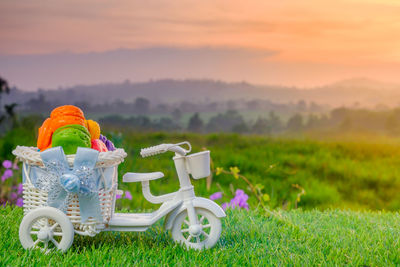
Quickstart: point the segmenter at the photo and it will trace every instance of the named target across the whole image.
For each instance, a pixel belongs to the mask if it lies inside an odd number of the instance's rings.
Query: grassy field
[[[180,134],[132,134],[124,133],[122,145],[130,155],[120,167],[121,174],[128,171],[140,172],[161,170],[165,172],[166,176],[163,180],[151,182],[154,193],[164,193],[173,191],[178,188],[174,167],[170,159],[172,155],[168,154],[143,159],[138,156],[140,148],[164,142],[171,143],[189,139],[193,145],[193,151],[199,151],[205,148],[210,149],[214,167],[222,167],[227,170],[232,166],[236,166],[240,169],[240,173],[244,175],[255,184],[261,184],[264,188],[264,192],[269,194],[271,199],[269,203],[270,207],[293,208],[300,190],[292,185],[297,184],[307,192],[301,198],[297,205],[306,209],[315,208],[324,209],[329,208],[370,209],[377,210],[381,209],[397,211],[400,207],[400,145],[395,143],[338,142],[280,139],[252,136],[226,135],[209,135],[205,136]],[[214,175],[211,189],[207,191],[205,179],[193,182],[199,195],[208,196],[212,193],[222,190],[229,199],[235,188],[241,188],[250,194],[246,183],[231,176],[222,174],[218,176]],[[151,208],[141,199],[140,184],[121,184],[122,189],[130,189],[137,197],[137,206]],[[250,197],[250,204],[256,205],[255,197]]]
[[[330,140],[318,141],[306,139],[273,138],[258,136],[243,136],[231,134],[213,134],[209,135],[123,132],[117,134],[109,132],[105,132],[118,146],[124,148],[129,155],[119,168],[120,182],[119,187],[123,190],[129,190],[133,196],[132,201],[124,199],[118,204],[118,208],[143,209],[153,209],[158,207],[145,201],[141,192],[141,185],[136,183],[124,184],[121,177],[126,172],[138,172],[161,171],[165,172],[165,178],[151,182],[152,193],[159,194],[176,191],[179,187],[172,159],[172,152],[142,159],[139,154],[141,148],[162,143],[173,143],[188,140],[193,144],[193,152],[210,149],[214,169],[219,166],[227,170],[235,166],[239,168],[241,174],[245,176],[255,185],[259,185],[270,198],[267,204],[272,208],[290,209],[297,206],[306,209],[322,209],[334,208],[358,210],[383,210],[396,211],[400,209],[400,142],[395,139],[372,139],[356,140]],[[206,179],[192,180],[197,194],[208,198],[213,192],[222,191],[225,197],[220,203],[231,199],[235,190],[239,188],[244,190],[249,196],[250,207],[255,208],[258,202],[244,181],[235,179],[232,175],[223,174],[216,176],[214,172],[210,189],[206,188]],[[29,129],[24,132],[19,131],[11,132],[0,140],[0,158],[10,158],[11,150],[17,145],[35,145],[35,132]],[[303,188],[305,192],[298,203],[298,196]]]
[[[0,208],[0,230],[2,234],[0,241],[0,266],[55,266],[71,266],[75,265],[106,266],[158,265],[181,266],[242,266],[281,265],[314,266],[318,265],[329,266],[341,265],[362,266],[394,266],[400,264],[400,214],[394,213],[340,211],[336,210],[322,211],[277,211],[275,216],[269,217],[262,216],[253,211],[239,210],[229,211],[227,218],[223,219],[223,232],[220,240],[214,248],[204,251],[187,250],[173,242],[168,233],[163,232],[162,221],[144,233],[101,233],[92,238],[75,235],[75,239],[71,248],[64,255],[55,251],[45,256],[36,250],[26,252],[20,244],[18,238],[18,229],[22,216],[22,208]]]
[[[244,136],[229,134],[213,134],[209,135],[123,132],[117,133],[110,130],[106,134],[120,147],[124,148],[129,156],[119,167],[120,189],[129,190],[133,196],[133,200],[119,199],[116,208],[133,210],[154,209],[158,207],[145,201],[142,195],[140,184],[124,184],[121,177],[126,172],[164,171],[166,178],[151,182],[153,195],[176,191],[179,187],[170,153],[144,159],[139,156],[140,148],[163,143],[172,143],[188,140],[193,144],[193,153],[206,149],[211,150],[213,171],[219,166],[228,171],[230,167],[238,167],[241,173],[271,197],[266,203],[273,211],[274,215],[269,217],[257,210],[258,202],[245,182],[227,174],[213,175],[210,189],[206,185],[206,179],[194,180],[196,195],[207,197],[218,191],[223,191],[224,198],[219,203],[229,201],[236,189],[243,189],[249,196],[250,211],[242,210],[228,210],[228,217],[223,220],[223,234],[216,248],[204,252],[188,251],[172,242],[170,236],[162,231],[162,221],[145,233],[102,233],[93,238],[77,236],[71,249],[64,255],[57,253],[43,255],[36,251],[23,251],[18,239],[18,229],[22,216],[22,209],[0,208],[0,230],[2,234],[0,241],[0,266],[31,265],[96,265],[114,266],[137,265],[209,265],[213,266],[226,265],[358,265],[379,266],[400,265],[400,216],[397,212],[400,207],[400,142],[395,139],[329,139],[318,141],[307,139],[273,138],[258,136]],[[17,145],[35,145],[35,132],[32,127],[10,132],[0,140],[0,159],[10,158],[11,150]],[[18,172],[14,179],[20,179]],[[299,195],[303,189],[305,194]]]

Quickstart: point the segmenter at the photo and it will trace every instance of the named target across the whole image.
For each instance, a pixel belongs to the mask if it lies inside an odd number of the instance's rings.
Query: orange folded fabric
[[[73,116],[69,115],[66,115],[58,117],[52,118],[51,119],[51,126],[50,126],[53,131],[53,132],[59,128],[60,127],[71,124],[76,124],[80,125],[85,126],[85,119],[81,117]]]
[[[75,106],[71,105],[63,105],[65,106],[61,106],[54,109],[53,110],[50,115],[50,118],[54,118],[63,116],[67,115],[68,116],[75,116],[79,117],[84,118],[84,114],[82,110],[79,108]]]
[[[47,118],[39,129],[39,133],[37,141],[37,146],[40,150],[44,150],[45,149],[51,145],[51,139],[53,131],[51,129],[51,125],[50,127],[51,122],[51,118]]]
[[[52,136],[55,130],[56,130],[60,127],[71,124],[76,124],[81,125],[87,127],[85,121],[84,114],[81,109],[75,106],[71,105],[65,105],[56,108],[50,113],[50,118],[46,119],[42,125],[39,129],[39,134],[37,144],[37,146],[41,151],[51,147],[51,142]]]
[[[91,120],[85,120],[88,131],[89,130],[91,137],[92,140],[99,139],[100,137],[100,128],[99,124],[95,121]]]

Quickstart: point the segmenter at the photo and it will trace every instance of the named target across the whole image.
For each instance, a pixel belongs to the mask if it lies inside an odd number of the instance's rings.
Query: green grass
[[[64,266],[82,265],[99,266],[166,265],[175,266],[230,266],[291,265],[304,266],[317,265],[388,266],[400,264],[400,213],[337,211],[339,210],[319,211],[305,211],[297,210],[276,212],[276,217],[265,217],[253,211],[237,210],[228,212],[227,218],[223,219],[223,232],[220,240],[214,248],[204,251],[187,250],[173,242],[168,233],[164,233],[161,222],[143,233],[120,233],[109,232],[101,233],[92,238],[75,235],[75,239],[71,248],[64,255],[55,251],[45,256],[36,250],[26,252],[19,243],[18,229],[22,216],[22,208],[0,208],[0,231],[2,235],[0,242],[0,266],[25,266],[29,265]]]
[[[302,196],[298,206],[307,209],[317,208],[322,209],[334,208],[360,210],[365,209],[397,211],[400,207],[400,144],[396,142],[383,143],[344,141],[318,141],[303,139],[284,139],[255,136],[247,136],[215,134],[211,135],[179,134],[141,134],[129,132],[124,132],[122,145],[129,155],[125,162],[120,166],[120,174],[130,171],[136,172],[157,171],[162,170],[167,176],[159,181],[150,182],[153,192],[159,194],[175,191],[179,187],[170,153],[144,159],[139,156],[140,148],[161,143],[171,143],[188,140],[193,144],[193,151],[197,152],[204,148],[211,150],[211,155],[214,167],[222,167],[227,170],[232,166],[237,166],[243,174],[254,184],[261,184],[264,188],[264,192],[271,196],[270,207],[293,208],[299,191],[292,185],[297,184],[306,190],[306,194]],[[228,175],[214,176],[211,189],[207,191],[205,179],[193,181],[197,194],[206,197],[215,192],[223,190],[228,199],[232,196],[231,189],[242,188],[250,195],[247,184]],[[120,187],[131,191],[135,197],[133,203],[136,208],[154,208],[142,198],[140,184],[126,184],[120,183]],[[250,205],[256,205],[255,196],[250,196]],[[130,203],[126,200],[122,202],[124,207]]]
[[[212,134],[208,135],[161,133],[139,133],[132,131],[123,131],[121,140],[115,139],[117,146],[124,148],[129,155],[119,168],[119,188],[131,191],[134,200],[123,200],[118,204],[119,208],[153,209],[158,207],[147,202],[142,196],[140,183],[122,183],[122,175],[127,172],[138,172],[161,171],[165,173],[165,177],[159,180],[150,182],[153,194],[161,194],[176,191],[179,187],[175,169],[172,160],[172,152],[148,158],[141,158],[139,154],[141,148],[162,143],[172,143],[187,140],[193,144],[193,152],[201,151],[204,147],[210,150],[214,167],[222,167],[227,170],[233,166],[237,166],[242,174],[254,184],[258,184],[264,187],[263,191],[271,197],[267,204],[272,208],[290,209],[296,206],[296,199],[300,191],[292,185],[297,184],[306,190],[297,206],[306,209],[322,209],[383,210],[395,211],[400,210],[400,139],[366,139],[328,140],[320,141],[305,139],[274,138],[259,136],[243,136],[231,134]],[[235,189],[240,188],[250,195],[249,202],[253,208],[257,205],[256,199],[243,181],[234,179],[231,175],[223,174],[218,176],[214,175],[210,190],[206,186],[206,179],[192,180],[197,195],[207,197],[216,191],[223,191],[226,197],[221,201],[229,201]],[[19,129],[10,133],[0,140],[0,159],[11,158],[11,151],[17,145],[35,145],[35,132],[30,128],[22,131]],[[112,136],[109,131],[104,131],[105,135]]]
[[[206,148],[210,150],[214,167],[222,167],[227,170],[234,165],[254,184],[261,184],[272,199],[267,204],[276,210],[274,217],[266,217],[255,211],[228,211],[228,217],[223,220],[223,235],[215,248],[201,252],[185,249],[173,243],[168,233],[163,233],[161,221],[145,233],[101,233],[93,238],[77,236],[71,249],[65,254],[55,253],[44,255],[37,251],[24,251],[18,241],[18,229],[22,216],[22,209],[0,208],[0,266],[51,265],[88,265],[99,266],[154,265],[202,266],[263,265],[324,265],[381,266],[400,265],[400,201],[400,144],[398,139],[357,139],[337,140],[327,139],[323,141],[223,134],[201,135],[191,134],[140,133],[123,131],[122,139],[114,138],[115,143],[126,150],[129,156],[119,167],[119,187],[124,190],[130,190],[133,196],[132,201],[126,199],[118,200],[117,207],[132,209],[154,209],[158,207],[144,200],[139,183],[124,184],[121,177],[126,172],[164,171],[166,177],[150,183],[154,195],[176,191],[179,187],[170,153],[144,159],[139,156],[140,148],[163,143],[172,143],[187,140],[192,143],[194,153]],[[255,209],[257,202],[244,182],[224,174],[218,176],[214,175],[210,190],[206,186],[206,179],[192,180],[197,195],[207,197],[217,191],[224,191],[224,201],[229,201],[235,189],[240,188],[250,195],[249,201],[251,209]],[[0,140],[0,155],[2,159],[9,157],[11,150],[17,145],[35,145],[35,134],[30,128],[11,132]],[[303,209],[293,209],[299,190],[292,184],[299,184],[306,192],[297,205]],[[109,137],[111,132],[104,131]],[[378,211],[384,209],[392,212]]]

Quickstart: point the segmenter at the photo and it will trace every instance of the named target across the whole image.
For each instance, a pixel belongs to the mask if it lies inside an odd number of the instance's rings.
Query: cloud
[[[44,0],[39,2],[35,0],[16,1],[12,0],[1,0],[0,5],[0,54],[46,54],[67,51],[74,53],[84,53],[110,51],[122,48],[144,51],[148,47],[174,47],[182,53],[187,49],[195,60],[199,60],[194,53],[198,47],[217,47],[218,51],[214,65],[224,66],[225,72],[216,69],[212,74],[200,69],[186,71],[198,76],[222,74],[221,78],[253,79],[258,82],[273,79],[282,83],[301,82],[309,83],[314,78],[314,83],[319,83],[321,79],[346,78],[338,76],[366,73],[375,77],[385,77],[391,80],[400,80],[393,70],[400,62],[400,25],[398,21],[400,6],[395,0],[350,0],[324,1],[318,0],[298,1],[294,0],[280,1],[251,0],[247,1],[231,0],[232,1],[212,0],[195,1],[191,0],[176,1],[162,0],[147,1],[119,0],[112,1],[104,0]],[[237,66],[219,63],[225,49],[228,55],[223,60],[241,65],[239,58],[245,57],[246,68],[254,68],[247,74],[239,71]],[[185,76],[181,73],[158,69],[154,76],[166,75]],[[268,56],[256,56],[260,51],[276,51]],[[239,48],[248,53],[245,55],[228,51]],[[141,70],[137,70],[141,78],[152,75]],[[169,51],[176,61],[177,55]],[[312,79],[312,72],[319,74]],[[288,69],[292,75],[284,75]],[[125,72],[117,77],[128,76]]]

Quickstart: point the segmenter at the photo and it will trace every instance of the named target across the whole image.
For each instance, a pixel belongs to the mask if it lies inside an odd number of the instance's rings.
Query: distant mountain
[[[5,101],[15,101],[22,103],[33,97],[38,97],[37,88],[46,88],[39,90],[50,101],[59,103],[85,101],[95,104],[114,101],[119,99],[125,102],[131,102],[138,97],[148,98],[154,103],[166,103],[186,101],[205,101],[210,102],[240,99],[266,99],[276,102],[295,102],[301,100],[334,106],[358,104],[371,107],[380,104],[395,106],[400,105],[400,85],[385,83],[364,78],[354,78],[315,88],[298,88],[285,86],[257,85],[244,82],[225,82],[217,80],[233,81],[276,81],[279,65],[275,65],[268,59],[278,51],[258,50],[248,50],[239,48],[203,47],[195,48],[151,47],[150,48],[124,49],[87,53],[72,53],[66,52],[37,55],[0,55],[0,76],[19,88],[30,92],[14,91],[12,95],[7,97]],[[289,72],[287,84],[291,84]],[[299,76],[302,72],[296,72]],[[282,76],[277,80],[282,80]]]
[[[86,101],[96,104],[121,100],[125,102],[133,102],[136,98],[141,97],[147,98],[154,103],[169,103],[185,101],[199,102],[209,102],[242,99],[247,99],[247,100],[260,98],[264,99],[273,98],[274,100],[285,99],[293,92],[293,89],[283,87],[261,86],[255,86],[244,82],[240,83],[229,83],[211,80],[179,80],[165,79],[145,82],[141,83],[131,83],[129,80],[121,83],[108,83],[93,85],[80,85],[67,88],[51,89],[45,90],[41,89],[35,92],[26,92],[18,90],[8,97],[8,101],[14,100],[19,102],[30,97],[41,94],[45,95],[46,99],[51,102],[64,100],[69,102]]]
[[[318,100],[321,103],[330,103],[336,105],[346,105],[357,104],[361,106],[375,107],[376,105],[399,106],[400,104],[400,85],[382,82],[366,78],[355,78],[337,82],[323,87],[312,89],[309,95],[310,99]]]
[[[112,83],[92,85],[82,85],[66,88],[50,90],[41,90],[34,92],[27,92],[16,90],[4,99],[8,102],[13,101],[22,103],[42,93],[48,101],[60,103],[72,103],[85,101],[94,104],[109,103],[118,100],[125,102],[132,102],[138,97],[148,98],[153,103],[170,103],[186,101],[197,102],[217,102],[242,99],[246,100],[263,99],[281,103],[296,102],[300,100],[333,106],[352,105],[356,103],[362,106],[371,107],[381,104],[397,107],[400,103],[400,86],[376,82],[370,82],[364,79],[348,80],[317,88],[305,89],[278,86],[254,85],[245,82],[237,83],[232,83],[210,80],[180,80],[164,79],[138,83],[127,81],[119,83]]]
[[[354,78],[350,79],[342,80],[327,86],[327,87],[334,88],[338,88],[357,89],[357,88],[361,89],[382,90],[398,90],[400,87],[398,84],[388,83],[383,82],[363,77],[357,77],[359,78]]]
[[[186,48],[168,47],[147,47],[149,48],[125,49],[119,49],[99,52],[79,53],[63,52],[48,54],[20,55],[0,55],[0,75],[7,79],[10,83],[22,89],[31,91],[41,88],[48,88],[69,87],[79,84],[115,83],[129,79],[136,82],[147,81],[151,79],[159,80],[168,78],[177,79],[199,79],[206,78],[230,81],[241,81],[245,80],[258,81],[262,80],[268,81],[272,74],[273,66],[265,65],[265,59],[276,53],[274,51],[262,50],[250,50],[241,48],[213,47]]]

